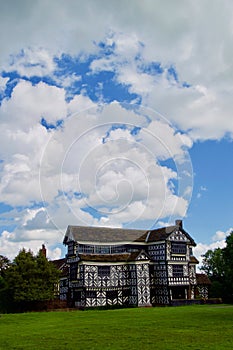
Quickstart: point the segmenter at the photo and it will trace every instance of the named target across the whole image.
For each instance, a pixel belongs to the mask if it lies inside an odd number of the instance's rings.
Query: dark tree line
[[[59,279],[60,273],[52,263],[45,256],[41,250],[36,256],[30,251],[24,249],[19,252],[11,264],[8,258],[0,255],[0,311],[5,312],[25,311],[30,309],[38,302],[46,301],[54,299],[54,289]]]
[[[208,250],[203,256],[203,265],[201,268],[208,276],[212,283],[210,290],[210,297],[222,297],[223,301],[229,303],[233,303],[233,230],[230,235],[226,239],[226,248],[218,248],[214,250]]]

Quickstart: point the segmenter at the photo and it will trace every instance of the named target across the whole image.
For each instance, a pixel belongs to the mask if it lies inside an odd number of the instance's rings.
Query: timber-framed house
[[[194,299],[195,295],[197,259],[193,256],[192,249],[196,244],[192,238],[183,228],[182,220],[176,220],[175,225],[153,230],[137,230],[116,228],[73,226],[68,226],[63,242],[67,247],[66,262],[69,268],[66,297],[69,305],[76,307],[97,307],[114,305],[131,306],[170,305],[175,299]]]

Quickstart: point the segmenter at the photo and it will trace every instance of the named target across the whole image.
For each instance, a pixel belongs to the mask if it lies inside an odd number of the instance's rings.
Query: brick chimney
[[[46,249],[44,244],[42,244],[41,253],[46,257],[47,254]]]
[[[176,220],[175,222],[176,226],[177,226],[182,229],[183,227],[183,225],[182,220]]]

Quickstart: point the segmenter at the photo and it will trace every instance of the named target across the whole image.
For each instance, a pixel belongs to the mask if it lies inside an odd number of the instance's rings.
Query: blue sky
[[[193,197],[188,210],[189,214],[186,221],[186,225],[192,225],[193,229],[200,238],[199,239],[208,243],[211,232],[216,232],[216,227],[223,232],[227,231],[232,224],[232,206],[233,190],[232,183],[233,165],[231,161],[232,153],[232,142],[228,139],[224,139],[220,141],[205,141],[207,142],[196,143],[190,151],[190,154],[195,174],[194,177],[194,186]],[[204,221],[208,222],[208,225],[203,224]]]
[[[173,224],[176,218],[183,219],[185,228],[195,238],[197,245],[195,252],[198,258],[208,249],[224,246],[225,238],[232,229],[233,195],[232,183],[233,167],[231,159],[233,150],[232,95],[232,2],[226,1],[223,6],[220,1],[193,2],[181,1],[177,7],[173,1],[136,1],[122,2],[90,1],[86,3],[79,1],[55,1],[30,4],[22,0],[19,8],[15,1],[4,4],[0,17],[1,32],[8,32],[0,41],[0,131],[1,137],[0,160],[0,254],[13,258],[23,246],[36,252],[45,242],[50,259],[64,256],[62,240],[68,224],[138,228],[148,229]]]

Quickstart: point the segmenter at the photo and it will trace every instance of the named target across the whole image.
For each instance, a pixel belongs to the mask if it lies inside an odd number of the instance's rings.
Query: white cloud
[[[171,158],[173,159],[177,159],[184,154],[184,149],[191,148],[192,144],[192,140],[186,135],[182,134],[178,132],[170,125],[166,122],[159,120],[152,120],[148,127],[142,130],[139,137],[141,137],[143,142],[150,150],[154,151],[156,158],[163,159],[167,159]]]
[[[97,108],[96,104],[92,102],[92,100],[87,96],[85,96],[81,94],[77,95],[75,95],[68,105],[68,114],[73,117],[72,118],[76,117],[78,118],[80,114],[85,113],[83,112],[88,111],[88,113],[95,113]]]
[[[203,255],[209,250],[213,250],[217,248],[224,248],[226,245],[226,238],[233,230],[233,228],[229,228],[226,232],[220,231],[216,231],[215,235],[212,236],[212,243],[209,244],[205,243],[198,243],[196,247],[194,249],[194,255],[196,256],[200,263],[200,267],[201,266],[203,257],[201,256]]]
[[[197,197],[198,199],[202,197],[203,193],[207,191],[207,187],[205,186],[200,186],[199,191],[197,194]]]
[[[3,5],[1,13],[1,32],[8,32],[7,38],[3,35],[1,39],[2,54],[10,55],[13,50],[18,51],[24,47],[36,46],[49,48],[53,51],[59,51],[76,53],[85,49],[91,50],[93,40],[98,41],[103,38],[105,33],[112,30],[128,33],[125,37],[119,36],[117,43],[118,53],[128,53],[133,55],[137,49],[136,38],[147,45],[146,49],[148,60],[155,59],[167,62],[176,62],[178,69],[183,71],[182,78],[188,77],[192,84],[197,84],[200,79],[210,82],[211,78],[218,82],[225,78],[231,81],[232,49],[232,4],[230,0],[223,3],[217,0],[213,5],[211,1],[204,2],[200,0],[194,2],[180,1],[179,5],[169,2],[147,0],[142,4],[140,0],[134,1],[132,6],[121,0],[116,3],[107,1],[90,1],[86,3],[72,0],[68,5],[61,1],[41,1],[35,4],[30,4],[26,1],[21,1],[20,6]]]
[[[38,239],[35,239],[35,235],[29,240],[25,240],[20,242],[12,240],[12,233],[8,232],[9,231],[4,231],[0,237],[0,247],[1,255],[7,256],[10,260],[12,260],[16,257],[20,250],[24,249],[29,250],[36,254],[38,253],[42,246],[42,244],[46,244],[47,256],[50,260],[59,259],[62,257],[62,252],[61,248],[58,247],[54,248],[52,244],[51,246],[38,236]]]
[[[92,73],[96,73],[102,71],[114,71],[115,69],[115,67],[114,67],[116,63],[112,58],[107,58],[103,57],[105,58],[99,58],[92,61],[90,65],[90,70],[91,68]]]
[[[70,171],[75,165],[77,173],[76,191],[83,193],[88,194],[86,200],[87,204],[100,210],[101,214],[109,215],[115,219],[129,221],[133,221],[137,219],[155,219],[157,215],[170,215],[171,211],[175,214],[184,215],[187,208],[187,200],[182,202],[180,198],[173,194],[169,184],[170,180],[176,177],[176,173],[165,167],[161,167],[155,164],[155,159],[152,151],[137,140],[140,136],[133,136],[130,132],[131,124],[125,129],[118,128],[110,131],[103,144],[100,135],[107,131],[106,127],[111,125],[105,124],[104,129],[100,127],[89,130],[85,137],[77,140],[70,149],[63,164],[63,177],[66,169]],[[131,209],[134,203],[141,203],[140,210],[136,210],[136,216]],[[117,115],[120,117],[121,108],[118,108]],[[173,204],[166,203],[164,206],[164,200]],[[176,137],[172,132],[170,137]],[[174,156],[174,154],[169,154],[168,157]],[[132,112],[127,116],[131,118]],[[127,125],[127,120],[125,117],[124,121]],[[74,158],[77,162],[74,166]],[[83,142],[85,146],[83,149]],[[179,150],[180,154],[183,152]],[[124,111],[126,117],[126,111]]]
[[[217,230],[214,236],[212,236],[212,241],[215,242],[220,242],[225,241],[226,237],[233,231],[233,228],[228,229],[226,232],[224,232],[219,230],[218,232]]]
[[[31,164],[29,158],[23,155],[16,155],[12,158],[12,163],[7,163],[3,168],[2,177],[0,186],[0,190],[2,201],[8,204],[13,205],[28,205],[31,201],[40,201],[40,190],[38,184],[38,174],[35,169],[32,169]]]
[[[180,62],[180,57],[178,53],[173,60],[162,57],[160,58],[159,52],[152,56],[148,55],[148,50],[149,42],[145,40],[145,47],[139,43],[140,35],[132,34],[129,41],[129,34],[116,33],[111,37],[116,46],[113,54],[105,58],[99,58],[92,62],[91,67],[95,73],[101,69],[113,71],[116,73],[116,78],[119,83],[129,85],[129,92],[141,94],[143,104],[160,112],[168,119],[182,130],[188,132],[193,140],[219,139],[228,134],[232,135],[233,131],[231,100],[232,88],[228,81],[228,73],[222,75],[223,66],[221,66],[221,75],[223,79],[220,84],[216,76],[220,63],[214,67],[212,71],[199,61],[199,57],[195,57],[199,65],[198,69],[190,69],[189,63],[191,59]],[[161,58],[163,74],[153,76],[149,73],[143,71],[142,67],[153,60],[155,62]],[[168,69],[171,64],[175,67],[179,81],[168,79]],[[183,87],[183,81],[187,81],[190,85],[189,87]],[[127,45],[121,45],[125,38]],[[205,79],[206,75],[209,75],[209,79]],[[211,61],[210,57],[205,62]],[[229,70],[229,65],[224,68]]]
[[[6,87],[7,82],[9,78],[4,78],[0,76],[0,94],[2,91],[3,93]]]
[[[99,106],[90,101],[89,97],[78,95],[69,102],[65,101],[63,89],[48,86],[43,82],[34,87],[28,82],[20,81],[13,91],[11,99],[4,101],[0,111],[3,117],[2,136],[4,146],[1,150],[1,156],[4,161],[1,168],[2,179],[0,189],[2,201],[14,205],[30,205],[43,199],[46,204],[46,212],[43,207],[16,213],[17,227],[12,235],[4,238],[4,246],[10,246],[20,242],[38,241],[34,249],[47,240],[50,245],[60,242],[68,224],[121,226],[123,222],[128,223],[143,220],[153,221],[158,218],[173,214],[183,216],[187,209],[188,201],[173,193],[174,189],[171,185],[171,181],[177,178],[177,173],[164,166],[162,167],[155,161],[159,157],[164,159],[183,155],[183,147],[191,146],[188,140],[160,121],[150,122],[146,114],[125,109],[115,102],[109,105]],[[156,132],[162,137],[169,139],[169,152],[165,149],[159,150],[160,144],[156,148],[152,141],[148,142],[142,136],[149,133],[153,136]],[[54,122],[58,119],[63,119],[63,128],[53,130],[49,132],[40,123],[40,119],[44,112],[47,121]],[[89,205],[96,209],[102,217],[94,217],[82,209]],[[136,126],[140,132],[135,134],[131,132]]]
[[[177,46],[173,61],[164,50],[164,42],[151,43],[152,37],[148,34],[144,39],[143,32],[138,32],[141,21],[135,31],[123,31],[110,34],[105,41],[115,45],[113,53],[106,58],[101,57],[90,63],[94,73],[102,69],[115,71],[118,82],[129,85],[130,91],[141,94],[143,98],[143,103],[157,110],[182,129],[188,132],[193,139],[219,139],[227,133],[233,134],[233,124],[231,116],[231,103],[232,88],[228,79],[230,73],[226,73],[230,68],[231,62],[222,63],[228,56],[222,53],[217,56],[214,52],[211,56],[212,46],[208,46],[210,53],[208,60],[199,60],[202,56],[198,50],[200,43],[196,41],[194,34],[197,29],[190,23],[183,21],[179,28],[181,34],[180,39],[174,31],[173,38],[184,45],[188,45],[187,39],[190,34],[195,50],[195,65],[198,61],[198,69],[189,69],[193,59],[192,55],[183,59]],[[18,58],[19,67],[15,61],[16,69],[28,71],[28,75],[32,74],[34,69],[39,75],[46,71],[52,72],[54,65],[53,56],[43,49],[38,49],[25,50],[24,56]],[[152,61],[161,61],[164,72],[158,77],[144,72],[138,67]],[[189,7],[183,3],[183,17],[187,19],[186,15],[192,7],[195,15],[201,15],[198,21],[204,21],[204,17],[201,11],[201,4],[194,6],[189,3]],[[167,80],[167,68],[172,64],[176,67],[180,83]],[[140,10],[142,22],[148,20],[145,16],[149,7],[154,11],[154,7],[149,3],[143,9],[136,1],[134,11],[138,16]],[[74,79],[80,79],[80,77],[73,77],[71,75],[64,78],[64,87]],[[174,9],[177,18],[170,18],[177,26],[182,15]],[[159,49],[153,55],[149,55],[149,48],[158,46]],[[192,85],[188,88],[182,88],[182,79]],[[159,12],[164,13],[166,7],[160,6],[156,11],[156,17]],[[218,52],[223,50],[224,43],[219,43]],[[208,27],[207,37],[203,36],[202,40],[208,39],[208,35],[212,35]],[[207,62],[212,66],[212,70],[205,66]],[[113,6],[108,6],[104,11],[110,11]],[[166,18],[161,17],[159,21],[160,25]],[[227,15],[226,9],[221,7],[221,11]],[[169,26],[161,27],[165,30],[170,30]],[[160,58],[160,49],[164,56]],[[92,10],[96,5],[92,3]],[[223,28],[227,29],[225,22]],[[216,14],[214,10],[211,16]],[[185,31],[181,25],[189,31]],[[220,60],[217,65],[216,59]],[[29,65],[25,64],[28,59]],[[159,36],[155,32],[155,37]],[[211,60],[215,62],[215,67]],[[209,79],[204,78],[209,75]],[[120,22],[121,18],[117,16]],[[143,45],[141,42],[143,36]]]
[[[65,90],[56,87],[48,85],[42,82],[34,86],[29,82],[21,80],[14,89],[11,98],[8,100],[3,100],[0,111],[1,124],[7,129],[16,130],[18,129],[27,131],[39,122],[44,117],[48,123],[55,123],[57,120],[66,118],[67,108],[65,100]]]
[[[129,90],[132,93],[136,93],[142,95],[146,95],[146,96],[150,93],[153,88],[154,79],[150,75],[143,73],[138,74],[136,70],[130,65],[130,67],[125,67],[121,68],[120,73],[119,71],[118,81],[122,84],[130,85]]]
[[[115,225],[137,219],[138,214],[143,218],[151,219],[155,215],[184,214],[191,196],[192,184],[187,178],[192,179],[192,170],[185,149],[189,149],[195,140],[220,139],[226,134],[233,135],[232,101],[232,2],[215,2],[198,0],[194,2],[181,1],[179,5],[169,2],[147,0],[143,2],[136,0],[132,6],[120,0],[116,3],[107,1],[70,1],[69,6],[60,0],[56,1],[31,3],[23,0],[20,4],[5,2],[2,6],[0,16],[0,30],[8,35],[0,38],[1,52],[0,59],[5,69],[16,70],[26,77],[48,75],[52,76],[55,65],[54,56],[63,52],[77,55],[82,54],[84,61],[89,53],[98,53],[98,58],[91,63],[92,74],[104,69],[115,72],[115,81],[127,85],[130,91],[140,94],[144,105],[165,115],[172,125],[157,120],[150,123],[142,112],[137,113],[124,109],[116,103],[100,108],[84,95],[75,96],[69,103],[65,100],[65,90],[42,82],[36,85],[20,80],[13,90],[11,98],[3,100],[0,108],[1,166],[1,183],[0,188],[1,200],[13,205],[24,205],[40,199],[40,188],[47,203],[49,216],[62,231],[67,223],[78,222]],[[112,200],[120,208],[128,203],[127,208],[100,220],[81,210],[87,200],[97,207]],[[43,211],[38,211],[31,219],[27,218],[24,225],[35,226],[30,230],[39,235],[39,230],[49,224]],[[106,58],[101,57],[99,46],[93,46],[94,39],[97,43],[105,37],[107,45],[112,45],[113,53]],[[153,76],[141,68],[152,61],[161,63],[163,74]],[[42,117],[49,123],[55,124],[59,120],[64,120],[64,129],[49,132],[39,124]],[[177,173],[155,163],[157,158],[166,160],[170,155],[178,166]],[[64,77],[62,84],[64,88],[81,78],[71,74]],[[87,197],[76,199],[74,189],[79,189],[78,177],[81,168],[81,188]],[[176,69],[179,81],[167,79],[168,69],[172,65]],[[126,130],[109,130],[112,123],[127,123]],[[171,184],[177,179],[183,183],[182,191],[176,194]],[[2,239],[11,250],[11,233],[6,233]],[[132,124],[144,128],[136,135],[130,134]],[[5,88],[8,78],[0,77],[0,92]],[[12,56],[10,69],[7,56],[18,52],[22,55]],[[182,87],[183,80],[188,82],[190,87]],[[173,124],[183,132],[174,132]],[[102,146],[103,134],[108,142]],[[38,183],[39,170],[41,185],[41,189]],[[124,160],[120,166],[119,157]]]
[[[21,76],[30,77],[37,76],[41,77],[51,74],[55,67],[54,63],[53,58],[46,49],[42,48],[26,48],[21,51],[18,55],[12,57],[12,61],[9,66],[3,67],[8,71],[12,71],[10,70],[17,71]]]
[[[57,120],[66,118],[67,114],[67,103],[65,100],[64,90],[42,83],[33,86],[30,82],[20,81],[13,90],[11,98],[3,101],[0,110],[0,131],[1,141],[0,158],[4,161],[1,165],[1,178],[0,189],[2,201],[11,205],[27,205],[31,202],[41,200],[41,195],[39,181],[40,162],[45,148],[54,131],[49,132],[40,123],[41,119],[45,118],[48,123],[56,123]],[[59,153],[59,146],[62,147],[62,144],[56,144],[55,152]],[[53,153],[53,159],[56,159],[55,153]]]

